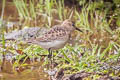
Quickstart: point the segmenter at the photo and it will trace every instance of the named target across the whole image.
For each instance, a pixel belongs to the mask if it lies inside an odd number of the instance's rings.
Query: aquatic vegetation
[[[4,4],[4,0],[3,1],[2,12],[0,22],[0,62],[1,66],[4,63],[2,59],[3,57],[7,56],[8,53],[12,54],[12,60],[13,72],[15,72],[16,67],[20,69],[24,67],[25,69],[29,69],[29,68],[34,65],[30,65],[37,62],[42,62],[41,66],[47,67],[44,69],[48,69],[49,63],[49,59],[47,58],[48,52],[40,47],[41,46],[25,44],[23,40],[35,37],[33,38],[35,38],[42,34],[43,29],[41,28],[49,28],[54,25],[61,23],[64,20],[69,18],[74,22],[76,26],[82,29],[83,33],[74,32],[71,36],[73,39],[62,49],[53,52],[54,56],[54,58],[55,68],[59,69],[63,68],[65,72],[65,76],[67,74],[71,74],[76,73],[82,71],[93,73],[95,73],[86,78],[90,79],[94,78],[94,80],[99,79],[102,75],[99,74],[106,74],[112,76],[119,76],[120,70],[119,59],[120,61],[120,10],[120,5],[119,0],[112,0],[108,1],[102,0],[92,0],[86,1],[88,0],[69,0],[69,2],[66,0],[13,0],[13,2],[11,2],[14,6],[14,7],[18,14],[16,14],[15,21],[16,22],[17,21],[21,25],[15,24],[14,23],[12,27],[7,27],[7,23],[12,20],[9,15],[7,20],[4,19],[4,6],[8,6]],[[15,41],[8,41],[5,39],[13,37]],[[24,71],[23,69],[21,70],[17,70],[17,72],[21,72]],[[30,28],[25,28],[27,27],[32,27]],[[16,40],[18,39],[19,41]]]

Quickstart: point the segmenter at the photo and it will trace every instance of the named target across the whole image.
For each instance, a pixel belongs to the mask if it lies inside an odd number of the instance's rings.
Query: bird
[[[59,24],[54,26],[40,37],[39,37],[35,39],[30,39],[26,42],[29,43],[38,45],[47,50],[48,50],[49,54],[48,57],[51,58],[52,52],[53,50],[57,50],[63,48],[68,42],[70,40],[71,34],[74,30],[79,30],[77,31],[83,32],[83,31],[76,27],[74,23],[69,19],[64,20],[61,24]]]

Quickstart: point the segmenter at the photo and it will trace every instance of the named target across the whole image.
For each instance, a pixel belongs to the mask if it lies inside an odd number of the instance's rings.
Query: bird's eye
[[[74,22],[73,24],[72,22],[72,26],[75,26]]]

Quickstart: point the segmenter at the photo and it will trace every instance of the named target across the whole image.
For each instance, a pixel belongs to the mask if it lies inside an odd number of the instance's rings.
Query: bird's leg
[[[48,58],[51,58],[52,54],[51,48],[48,49],[49,55],[48,53]]]
[[[50,60],[50,64],[52,70],[53,66],[52,68],[53,64],[52,66],[53,61],[53,57],[51,48],[49,48],[48,50],[49,54],[48,57]]]

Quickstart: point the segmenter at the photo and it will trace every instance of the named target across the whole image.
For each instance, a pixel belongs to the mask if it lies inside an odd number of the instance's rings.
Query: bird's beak
[[[83,31],[76,27],[75,28],[75,29],[81,32],[83,32]]]
[[[74,25],[74,23],[71,25],[77,30],[81,32],[84,32],[78,28]]]

